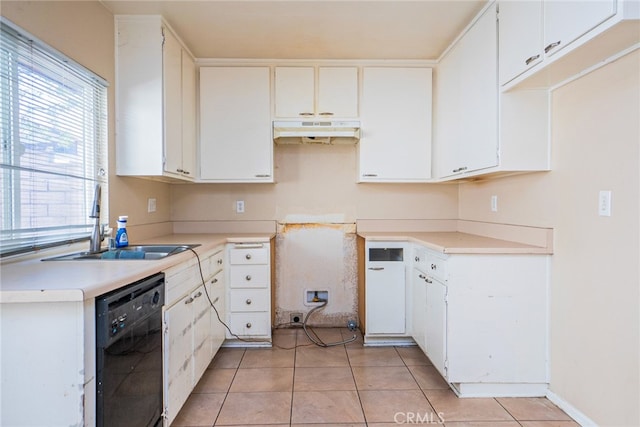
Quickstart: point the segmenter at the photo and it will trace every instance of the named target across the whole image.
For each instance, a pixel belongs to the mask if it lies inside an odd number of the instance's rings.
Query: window
[[[95,220],[90,218],[94,190],[97,183],[102,186],[101,216],[107,219],[107,129],[106,84],[104,80],[2,18],[0,25],[0,129],[1,136],[0,157],[0,209],[2,213],[0,227],[0,255],[4,256],[50,246],[88,239]]]

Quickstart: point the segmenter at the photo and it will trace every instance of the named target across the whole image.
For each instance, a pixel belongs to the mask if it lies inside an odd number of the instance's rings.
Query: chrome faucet
[[[90,239],[90,245],[89,252],[93,253],[101,251],[101,243],[103,239],[103,234],[100,225],[100,210],[101,192],[101,188],[100,184],[96,184],[92,209],[92,211],[89,217],[95,219],[95,222]]]

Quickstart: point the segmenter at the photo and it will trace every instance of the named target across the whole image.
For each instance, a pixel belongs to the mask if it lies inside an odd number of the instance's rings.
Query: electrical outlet
[[[156,212],[157,205],[156,202],[156,198],[149,198],[148,201],[148,213]]]
[[[601,190],[599,193],[598,210],[598,214],[601,216],[611,216],[611,190]]]
[[[498,196],[496,195],[492,195],[491,198],[491,211],[493,212],[497,212],[498,210]]]
[[[245,205],[243,200],[237,200],[236,203],[236,213],[244,213],[245,209]]]

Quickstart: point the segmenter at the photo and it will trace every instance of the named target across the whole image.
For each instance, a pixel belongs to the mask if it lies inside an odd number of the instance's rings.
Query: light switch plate
[[[602,190],[599,192],[598,207],[598,214],[601,216],[611,216],[611,190]]]
[[[156,198],[149,198],[148,201],[148,213],[156,212],[157,206]]]
[[[498,210],[498,197],[497,195],[493,195],[492,197],[491,195],[491,211],[493,212],[497,212]]]

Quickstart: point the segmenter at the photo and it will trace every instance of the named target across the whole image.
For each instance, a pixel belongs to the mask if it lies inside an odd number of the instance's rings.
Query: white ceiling
[[[208,0],[100,0],[113,14],[161,14],[178,34],[197,58],[303,59],[436,59],[485,4],[487,0],[298,0],[287,1],[259,0],[255,1],[239,0],[232,1]]]

